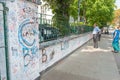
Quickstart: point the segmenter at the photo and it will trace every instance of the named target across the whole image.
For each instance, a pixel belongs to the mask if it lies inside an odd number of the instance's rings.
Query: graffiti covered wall
[[[8,49],[9,59],[9,72],[10,80],[33,80],[39,76],[39,72],[40,72],[46,69],[69,54],[74,50],[82,45],[90,39],[92,38],[91,34],[90,33],[79,36],[78,36],[75,38],[66,37],[62,39],[56,40],[59,42],[55,43],[54,41],[54,45],[50,45],[46,47],[42,46],[42,44],[40,44],[40,49],[39,46],[39,41],[38,36],[39,34],[38,29],[37,14],[38,10],[37,5],[31,2],[29,2],[25,0],[16,0],[12,1],[6,1],[6,5],[9,9],[9,11],[7,13],[8,36],[8,45],[9,51]],[[1,27],[2,23],[0,23],[0,30],[2,30]],[[4,49],[0,50],[4,53]],[[3,76],[3,80],[6,80],[4,78]],[[0,56],[1,57],[2,57],[1,53]],[[0,63],[2,66],[2,62]],[[0,68],[1,70],[1,65]],[[4,76],[6,75],[1,75]],[[0,36],[1,38],[1,34]],[[48,45],[47,43],[46,45]],[[4,74],[3,72],[2,74]],[[0,60],[1,61],[3,60]]]
[[[73,51],[84,44],[85,43],[92,38],[92,37],[91,33],[86,33],[88,34],[83,34],[80,36],[78,36],[74,38],[72,37],[73,38],[68,37],[61,39],[57,41],[59,43],[56,43],[56,45],[54,40],[53,44],[54,43],[53,45],[51,45],[48,44],[50,43],[45,43],[47,44],[43,43],[43,44],[48,45],[49,45],[50,46],[47,47],[41,46],[39,51],[41,51],[38,53],[42,54],[42,57],[40,57],[41,62],[40,63],[40,72],[41,72],[51,66],[58,61],[62,59],[66,56],[68,55]],[[41,44],[42,45],[42,42]]]
[[[38,33],[39,35],[38,30],[37,13],[37,11],[38,9],[36,4],[29,2],[25,0],[16,0],[13,2],[7,2],[7,7],[9,7],[9,10],[7,18],[9,23],[8,24],[9,44],[9,51],[10,75],[11,80],[33,80],[37,77],[39,76],[39,56],[38,52],[39,46]]]

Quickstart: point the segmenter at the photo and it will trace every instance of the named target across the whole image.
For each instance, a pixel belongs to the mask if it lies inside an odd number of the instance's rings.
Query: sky
[[[120,0],[116,0],[116,3],[115,3],[117,7],[117,9],[120,9]]]

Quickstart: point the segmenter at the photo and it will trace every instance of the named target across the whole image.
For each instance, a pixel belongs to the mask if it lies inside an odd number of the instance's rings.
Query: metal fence
[[[59,31],[57,28],[53,27],[52,16],[52,15],[45,14],[39,13],[39,19],[38,17],[39,23],[39,34],[40,32],[39,36],[40,42],[43,42],[52,40],[56,39],[60,36],[60,32]]]
[[[52,19],[52,15],[43,14],[39,13],[39,19],[38,17],[39,23],[39,31],[40,35],[39,33],[40,44],[42,42],[53,40],[58,38],[61,37],[61,33],[60,33],[59,29],[55,28],[53,25]],[[70,26],[70,35],[76,34],[80,34],[92,31],[93,29],[93,27],[88,26],[84,25],[80,25],[82,26]]]
[[[92,31],[93,29],[93,27],[92,26],[82,25],[80,26],[70,26],[71,30],[71,34],[80,34]]]
[[[50,41],[51,40],[57,39],[60,35],[60,34],[59,30],[51,26],[44,24],[40,24],[39,27],[40,34],[39,35],[40,42]]]

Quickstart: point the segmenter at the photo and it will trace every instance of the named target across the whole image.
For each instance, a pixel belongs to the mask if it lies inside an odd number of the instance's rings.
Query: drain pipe
[[[3,3],[4,11],[3,12],[4,16],[3,14],[4,20],[4,34],[5,46],[5,50],[6,64],[6,68],[7,80],[10,80],[9,71],[9,59],[8,46],[8,33],[7,29],[8,31],[7,25],[7,21],[6,23],[7,19],[7,13],[9,9],[6,7],[5,3]]]

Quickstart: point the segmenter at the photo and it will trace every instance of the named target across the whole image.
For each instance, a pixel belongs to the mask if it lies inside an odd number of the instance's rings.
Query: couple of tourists
[[[113,39],[112,43],[113,51],[112,52],[116,53],[120,52],[119,44],[120,34],[120,25],[118,26],[117,26],[113,33]],[[98,24],[94,24],[93,35],[94,48],[98,48],[98,41],[100,41],[101,31],[97,25]]]

